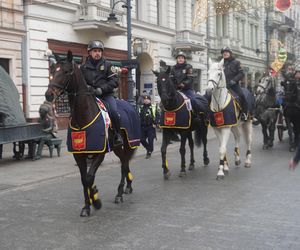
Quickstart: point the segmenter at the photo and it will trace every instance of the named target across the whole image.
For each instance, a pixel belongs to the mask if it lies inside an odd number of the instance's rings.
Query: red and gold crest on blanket
[[[175,125],[176,121],[176,112],[165,112],[164,115],[164,124],[167,125]]]
[[[74,151],[75,150],[82,150],[86,149],[86,133],[85,131],[81,131],[79,132],[71,132],[72,146]]]
[[[213,114],[214,116],[215,122],[217,126],[221,126],[224,125],[224,119],[223,112],[217,112]]]

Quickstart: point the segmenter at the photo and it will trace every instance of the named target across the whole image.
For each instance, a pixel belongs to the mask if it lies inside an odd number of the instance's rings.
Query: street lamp
[[[127,54],[129,62],[131,59],[131,12],[131,0],[120,0],[115,2],[114,0],[113,1],[113,3],[112,7],[110,15],[109,13],[108,21],[111,22],[117,22],[118,20],[115,15],[114,10],[115,6],[119,3],[123,3],[122,8],[127,8]],[[129,102],[133,105],[135,105],[135,102],[133,96],[134,82],[132,76],[132,69],[130,66],[128,69],[128,102]]]

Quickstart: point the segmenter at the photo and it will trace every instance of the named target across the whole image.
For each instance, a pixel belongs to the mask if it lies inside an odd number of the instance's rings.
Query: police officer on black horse
[[[225,47],[221,49],[221,53],[224,59],[224,71],[226,78],[226,87],[231,91],[232,91],[240,97],[241,109],[242,109],[241,120],[246,122],[247,118],[248,108],[245,96],[243,92],[239,83],[244,77],[244,73],[242,68],[241,67],[240,61],[236,60],[232,55],[232,51],[229,47]]]
[[[170,74],[170,78],[173,82],[174,83],[178,90],[188,97],[191,101],[194,116],[195,120],[200,121],[199,113],[203,110],[197,105],[195,92],[193,88],[193,69],[192,65],[188,64],[186,61],[186,54],[181,51],[177,53],[176,58],[176,62],[177,62],[172,68]]]
[[[153,142],[156,137],[156,130],[155,128],[159,121],[159,116],[156,105],[155,104],[151,104],[151,99],[150,95],[146,94],[144,95],[143,96],[143,103],[140,108],[139,111],[141,122],[141,142],[142,144],[145,148],[147,152],[146,155],[146,159],[150,158],[154,148]]]
[[[114,72],[112,65],[103,57],[104,47],[103,42],[96,40],[94,40],[89,42],[87,50],[89,55],[85,64],[81,66],[81,70],[85,79],[87,83],[90,87],[89,90],[102,100],[103,100],[105,104],[112,122],[112,126],[114,133],[113,140],[113,144],[115,147],[123,144],[122,138],[120,134],[120,117],[117,110],[117,106],[116,101],[114,95],[114,89],[118,88],[118,77],[116,72]]]

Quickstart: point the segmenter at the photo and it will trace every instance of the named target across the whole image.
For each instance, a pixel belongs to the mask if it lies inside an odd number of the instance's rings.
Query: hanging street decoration
[[[271,64],[271,68],[277,73],[281,70],[285,63],[287,59],[287,52],[285,48],[283,43],[276,39],[271,39],[270,42],[269,47],[270,55],[274,56],[274,60]]]
[[[193,24],[192,22],[193,27],[197,27],[202,22],[206,20],[207,19],[208,7],[208,1],[206,0],[197,0],[195,4],[194,17]]]
[[[292,4],[292,0],[276,0],[275,3],[275,5],[276,9],[282,12],[284,12],[288,10],[290,9],[288,8],[290,8]]]

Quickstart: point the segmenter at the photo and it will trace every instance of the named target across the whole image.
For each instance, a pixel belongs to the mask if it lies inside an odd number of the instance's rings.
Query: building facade
[[[25,96],[23,96],[23,83],[25,83],[23,80],[22,53],[24,46],[24,40],[25,32],[23,3],[22,0],[14,0],[10,1],[0,1],[0,61],[0,65],[8,72],[15,84],[20,94],[20,100],[24,100]],[[20,101],[21,105],[24,102]]]

